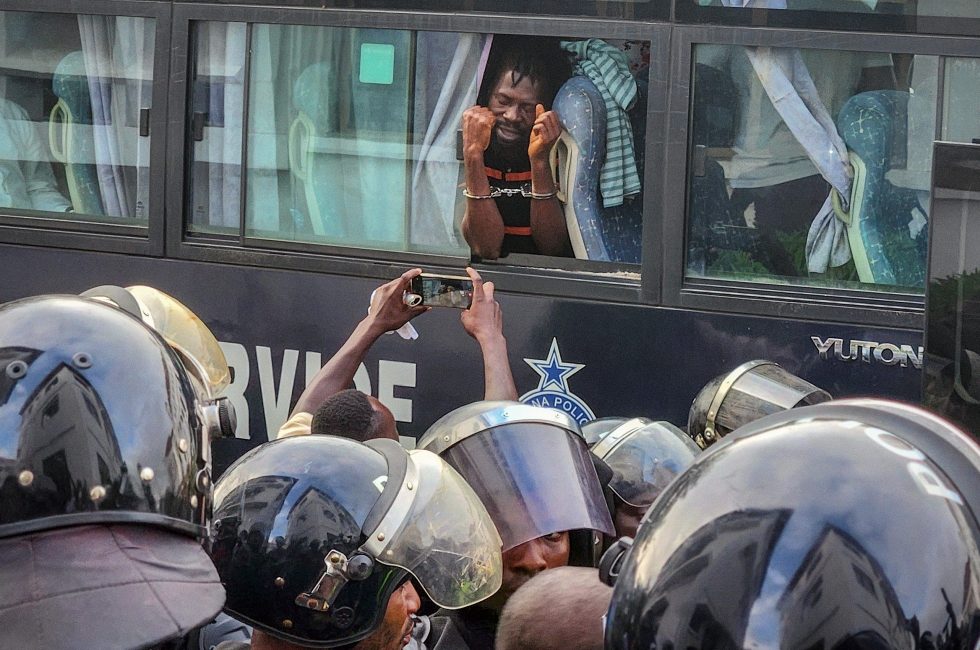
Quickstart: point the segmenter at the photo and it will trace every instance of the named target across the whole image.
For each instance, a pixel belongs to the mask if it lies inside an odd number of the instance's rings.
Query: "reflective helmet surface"
[[[668,422],[652,422],[642,417],[623,424],[609,432],[592,448],[593,453],[607,463],[614,473],[608,487],[625,503],[637,507],[647,508],[670,482],[692,463],[701,450],[683,431]]]
[[[607,434],[614,429],[625,423],[631,419],[626,417],[612,416],[607,417],[598,418],[581,425],[582,434],[590,448],[593,446]],[[642,420],[646,422],[651,422],[646,418],[632,418],[635,420]]]
[[[486,401],[469,404],[454,410],[435,422],[418,441],[418,447],[438,454],[463,476],[484,503],[500,534],[505,551],[538,537],[561,531],[587,530],[613,534],[613,526],[593,462],[576,421],[558,410],[507,401]],[[591,544],[591,533],[583,544]]]
[[[736,432],[704,454],[662,494],[645,517],[616,582],[605,633],[606,649],[637,648],[952,648],[972,650],[980,639],[980,559],[977,520],[966,506],[962,488],[927,455],[904,439],[900,421],[886,429],[836,415],[826,404],[766,418],[753,424],[751,432]]]
[[[75,296],[45,296],[12,302],[0,307],[0,537],[76,524],[101,523],[152,523],[203,537],[209,508],[208,441],[202,437],[196,410],[196,397],[186,371],[172,349],[158,335],[136,319],[111,306]]]
[[[366,638],[380,626],[393,591],[412,574],[435,602],[451,608],[466,606],[490,596],[499,588],[501,575],[500,540],[479,500],[452,469],[431,452],[407,452],[392,440],[376,440],[365,444],[330,436],[306,436],[276,440],[251,450],[229,468],[215,486],[215,513],[210,554],[227,591],[226,611],[234,617],[296,644],[318,647],[344,646]]]
[[[709,382],[696,396],[689,411],[687,433],[703,450],[735,429],[767,415],[798,407],[817,404],[832,399],[829,393],[788,372],[772,361],[757,360],[747,362]]]

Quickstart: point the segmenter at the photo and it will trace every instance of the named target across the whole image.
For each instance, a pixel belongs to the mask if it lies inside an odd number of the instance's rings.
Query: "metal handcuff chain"
[[[472,193],[466,188],[462,189],[464,197],[477,200],[492,199],[503,197],[508,197],[519,196],[536,200],[545,200],[557,196],[557,191],[553,191],[548,193],[539,193],[533,192],[529,184],[525,184],[518,188],[505,188],[491,187],[490,193],[486,195],[476,195]]]

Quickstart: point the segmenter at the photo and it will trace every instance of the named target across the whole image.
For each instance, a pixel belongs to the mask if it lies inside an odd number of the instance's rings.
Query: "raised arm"
[[[338,351],[320,369],[302,393],[293,410],[291,415],[301,412],[313,413],[328,397],[346,388],[350,385],[357,370],[370,348],[381,335],[398,329],[413,318],[430,309],[424,306],[410,307],[403,302],[403,294],[410,289],[411,279],[420,274],[422,269],[415,268],[404,273],[399,277],[383,285],[376,290],[367,316],[359,322],[352,333]]]
[[[506,340],[503,334],[502,311],[499,305],[494,299],[494,286],[492,282],[484,283],[478,273],[469,266],[466,270],[474,284],[473,299],[470,308],[462,312],[461,321],[465,331],[477,341],[480,346],[484,364],[485,386],[485,400],[517,400],[518,396],[509,363]]]
[[[490,198],[491,188],[485,172],[484,153],[489,145],[492,130],[496,119],[489,109],[479,106],[472,106],[464,112],[462,121],[465,186],[467,195],[465,212],[461,226],[462,233],[473,253],[484,259],[495,259],[499,257],[504,237],[504,222],[494,199]]]
[[[550,151],[561,134],[562,127],[555,111],[546,111],[542,104],[537,104],[536,109],[536,118],[531,132],[528,150],[532,175],[532,192],[536,195],[544,197],[550,194],[548,198],[532,198],[530,217],[531,235],[538,252],[545,255],[560,256],[570,254],[571,247],[563,207],[555,195],[556,189],[549,161]]]

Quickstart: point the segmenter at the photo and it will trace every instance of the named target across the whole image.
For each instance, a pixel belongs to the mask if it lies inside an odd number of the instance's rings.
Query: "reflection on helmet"
[[[407,452],[392,440],[376,440],[365,444],[328,436],[306,436],[275,441],[252,450],[229,468],[215,486],[215,521],[211,555],[228,593],[226,609],[231,615],[292,642],[327,647],[351,644],[371,634],[380,624],[392,593],[411,572],[437,605],[453,608],[471,605],[492,595],[501,586],[500,540],[483,506],[454,470],[430,452]]]
[[[538,537],[561,531],[586,529],[612,534],[612,522],[599,485],[595,469],[576,422],[561,411],[513,402],[477,402],[454,410],[433,424],[418,442],[418,448],[436,452],[463,476],[483,502],[500,534],[505,551]]]
[[[193,381],[195,387],[202,398],[202,418],[211,437],[229,437],[233,435],[238,423],[231,402],[220,395],[231,382],[230,370],[219,343],[207,326],[189,309],[173,297],[157,289],[139,285],[124,288],[111,285],[104,285],[82,292],[81,296],[112,304],[138,318],[161,335],[178,354]]]
[[[590,448],[591,448],[608,433],[630,420],[636,421],[644,424],[652,421],[647,418],[631,418],[611,416],[609,417],[597,418],[586,423],[581,426],[582,434]]]
[[[703,450],[728,433],[741,426],[767,415],[796,407],[817,404],[831,399],[830,394],[786,371],[773,362],[758,360],[742,364],[730,372],[715,378],[698,393],[689,411],[688,434]]]
[[[663,493],[647,515],[616,583],[606,629],[606,649],[661,647],[688,648],[973,648],[980,639],[980,557],[977,520],[965,505],[962,489],[919,448],[907,442],[899,419],[886,429],[837,415],[832,402],[763,419],[704,454]]]
[[[185,369],[166,342],[143,324],[104,304],[73,296],[46,296],[7,303],[0,310],[0,537],[76,524],[124,522],[151,523],[202,537],[210,510],[209,445],[196,414],[197,400]]]
[[[614,473],[609,486],[620,499],[629,505],[640,508],[647,508],[670,482],[690,465],[700,450],[681,430],[667,422],[651,422],[642,417],[626,422],[606,434],[592,449],[593,453],[607,463]]]

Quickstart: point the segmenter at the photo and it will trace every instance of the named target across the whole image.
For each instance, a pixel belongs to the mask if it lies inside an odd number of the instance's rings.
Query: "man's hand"
[[[417,267],[404,273],[399,277],[383,285],[376,290],[370,305],[368,319],[370,323],[370,328],[376,333],[382,333],[397,330],[416,316],[429,310],[426,306],[409,307],[403,300],[404,293],[410,291],[412,279],[423,272]]]
[[[489,145],[496,118],[488,108],[480,106],[473,106],[464,111],[462,121],[462,128],[464,156],[482,155]]]
[[[542,104],[536,104],[536,118],[531,130],[528,152],[529,158],[532,162],[546,162],[552,147],[562,133],[562,126],[555,111],[546,111]]]
[[[500,306],[494,299],[494,286],[493,282],[484,283],[476,270],[467,267],[466,271],[473,282],[473,294],[470,308],[461,312],[461,321],[465,331],[482,345],[496,338],[502,338],[502,314]]]

